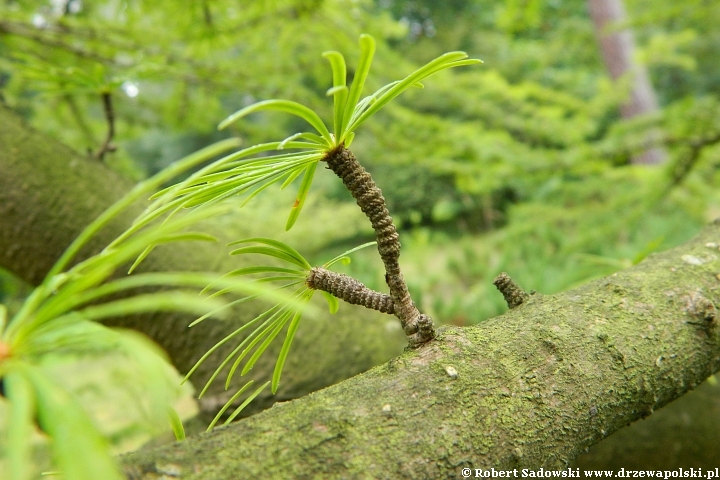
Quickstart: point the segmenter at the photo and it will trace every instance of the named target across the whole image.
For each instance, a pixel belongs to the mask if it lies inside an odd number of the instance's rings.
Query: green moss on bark
[[[720,225],[711,225],[692,241],[669,252],[653,255],[640,265],[562,294],[550,296],[534,295],[518,308],[475,327],[441,329],[437,340],[340,384],[284,404],[230,426],[170,447],[138,452],[124,458],[127,471],[137,478],[154,478],[150,470],[163,463],[177,466],[181,478],[458,478],[461,468],[563,468],[585,449],[621,427],[647,415],[691,389],[720,367],[720,329],[715,321],[700,320],[687,299],[699,295],[716,306],[720,304],[720,281],[715,277],[720,269],[719,252],[705,244],[720,243]]]

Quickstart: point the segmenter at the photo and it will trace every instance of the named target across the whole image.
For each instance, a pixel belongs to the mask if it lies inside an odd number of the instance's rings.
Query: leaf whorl
[[[306,285],[311,289],[324,291],[351,304],[361,305],[365,307],[385,313],[394,314],[394,302],[390,296],[370,289],[360,282],[353,278],[343,274],[330,271],[320,267],[312,268],[306,279]]]

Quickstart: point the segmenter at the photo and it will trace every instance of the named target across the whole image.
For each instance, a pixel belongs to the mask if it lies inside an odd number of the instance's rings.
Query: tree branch
[[[682,183],[694,168],[701,156],[705,148],[715,145],[720,142],[720,132],[711,136],[687,142],[668,141],[669,144],[678,143],[685,144],[685,153],[678,156],[677,160],[670,166],[670,182],[664,194],[666,195],[675,187]]]
[[[102,161],[106,153],[115,151],[116,149],[112,143],[115,133],[115,116],[112,101],[112,95],[110,91],[102,93],[103,108],[108,127],[108,131],[105,140],[95,155],[98,160]]]
[[[328,153],[324,159],[332,171],[339,177],[370,221],[376,234],[378,250],[385,267],[385,277],[394,305],[394,314],[398,317],[412,347],[417,347],[431,340],[435,335],[432,319],[428,316],[420,313],[412,300],[399,265],[400,248],[399,235],[386,207],[385,200],[369,173],[361,166],[353,154],[341,145],[340,147]]]
[[[392,297],[370,289],[360,282],[353,278],[346,275],[330,271],[320,267],[316,267],[311,270],[306,279],[306,285],[312,289],[324,291],[348,303],[390,314],[394,314],[394,303]]]
[[[485,459],[488,449],[513,450],[498,439],[497,429],[507,430],[526,421],[538,438],[533,445],[546,442],[546,458],[554,459],[551,443],[563,440],[557,451],[576,452],[650,409],[647,404],[657,396],[659,405],[680,394],[717,367],[719,355],[713,326],[699,317],[684,310],[693,296],[677,292],[697,290],[717,308],[720,266],[712,257],[720,254],[711,246],[720,244],[717,226],[712,226],[688,245],[665,254],[653,255],[636,268],[563,295],[556,311],[550,306],[536,309],[533,296],[529,303],[483,325],[459,332],[463,340],[449,351],[475,357],[469,367],[443,361],[424,367],[443,379],[451,365],[459,374],[454,382],[464,382],[467,369],[485,378],[496,370],[509,377],[508,388],[494,381],[484,385],[479,381],[470,399],[434,397],[416,410],[417,419],[427,421],[414,431],[419,439],[409,438],[404,472],[442,467],[448,476],[457,476],[457,470],[449,471],[453,462],[464,456],[469,448],[482,444],[476,455]],[[0,264],[32,283],[40,281],[51,264],[82,227],[131,186],[107,168],[26,127],[5,108],[0,108]],[[393,337],[386,328],[395,323],[376,322],[365,309],[343,309],[347,314],[301,326],[291,354],[302,351],[302,360],[289,358],[278,398],[289,399],[354,374],[402,349],[402,336]],[[286,455],[300,468],[322,470],[316,460],[326,454],[326,470],[358,467],[350,460],[338,466],[350,453],[333,458],[328,447],[338,442],[336,424],[326,424],[320,415],[314,423],[314,410],[298,411],[294,402],[277,407],[251,425],[230,427],[211,434],[211,438],[223,442],[228,431],[227,454],[221,455],[219,445],[207,456],[193,452],[186,461],[195,461],[200,472],[221,466],[208,466],[214,456],[248,463],[237,472],[259,468],[268,460],[268,451],[257,461],[239,456],[238,445],[255,442],[258,432],[248,436],[235,428],[264,428],[271,432],[281,427],[284,416],[273,420],[270,416],[290,407],[305,420],[303,445],[309,448],[313,465],[304,466],[305,458],[294,449]],[[226,323],[215,322],[211,331],[187,330],[185,318],[128,319],[126,325],[147,331],[168,350],[181,371],[209,344],[222,336]],[[422,382],[402,376],[386,391],[366,391],[358,413],[368,409],[388,420],[388,425],[367,435],[384,445],[384,429],[404,428],[405,423],[392,423],[399,407],[388,398],[400,384],[398,395],[424,395]],[[236,261],[211,246],[198,244],[189,249],[180,245],[176,253],[160,250],[147,259],[157,267],[193,268]],[[493,397],[516,402],[518,382],[551,389],[550,406],[542,403],[546,397],[525,396],[525,415],[512,419],[506,409],[490,410]],[[654,416],[633,426],[636,437],[651,435],[657,448],[662,438],[676,442],[678,423],[669,421],[670,431],[657,426]],[[537,419],[547,422],[569,405],[579,409],[567,418],[599,422],[588,426],[574,420],[564,429],[555,423],[545,436]],[[450,446],[446,455],[437,452],[419,460],[414,451],[427,447],[427,437],[434,435]],[[373,371],[373,375],[425,361],[411,353]],[[544,358],[558,367],[559,386],[553,375],[529,378]],[[626,355],[627,365],[611,368],[611,376],[604,375],[613,350]],[[97,250],[122,229],[122,223],[101,234],[90,250]],[[339,402],[323,415],[354,416],[353,403],[343,407]],[[398,448],[381,453],[374,447],[364,458],[379,455],[386,460],[369,473],[384,467]],[[463,418],[439,415],[453,402],[461,402],[453,408],[473,407],[462,412]],[[523,358],[528,352],[514,351],[515,343],[530,343],[540,356]],[[462,422],[474,431],[469,444],[466,437],[451,437]],[[163,456],[147,451],[140,454],[161,471]],[[629,272],[636,272],[635,287],[622,291],[622,284]],[[540,457],[520,447],[528,466]],[[646,300],[636,295],[648,290],[665,293]],[[635,355],[633,341],[653,348]],[[578,336],[571,344],[554,339],[555,335]],[[134,457],[126,460],[131,470],[144,470]],[[207,438],[189,439],[189,445],[206,446]],[[696,408],[693,421],[711,424]],[[357,336],[357,323],[361,322],[372,329]],[[403,467],[399,462],[382,475],[389,476]],[[277,449],[295,440],[293,435],[279,442]],[[605,416],[586,416],[592,406]],[[215,223],[214,231],[226,230],[229,224]],[[605,339],[607,349],[598,351],[597,342]],[[608,409],[618,418],[606,423]],[[579,443],[572,449],[564,443],[574,439]],[[540,303],[553,302],[555,297],[541,297]],[[598,307],[608,308],[612,314],[598,313]],[[717,405],[716,396],[702,405]],[[281,452],[282,465],[288,466],[285,452]],[[132,211],[120,223],[132,221]],[[706,443],[703,451],[712,451],[711,443]],[[527,308],[536,315],[524,317]],[[272,402],[272,398],[263,400],[263,407]],[[472,333],[473,343],[463,341]],[[310,407],[309,398],[300,404]],[[603,296],[595,297],[593,287]],[[482,441],[488,431],[487,446]]]
[[[129,478],[148,480],[169,467],[182,479],[283,477],[308,478],[458,478],[462,468],[563,468],[588,447],[631,422],[644,417],[698,385],[720,367],[720,328],[717,317],[707,314],[720,304],[719,256],[720,222],[714,223],[689,242],[667,252],[652,255],[637,266],[557,295],[534,297],[506,314],[469,328],[443,327],[436,340],[356,377],[306,397],[283,404],[232,425],[169,446],[137,452],[122,458]]]
[[[16,35],[47,47],[60,49],[73,54],[80,58],[92,60],[108,65],[114,63],[114,60],[108,56],[100,54],[96,52],[78,47],[61,39],[60,35],[53,37],[42,32],[32,25],[28,23],[0,21],[0,34]]]

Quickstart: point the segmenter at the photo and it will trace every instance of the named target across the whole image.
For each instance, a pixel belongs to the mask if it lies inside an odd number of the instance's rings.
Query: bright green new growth
[[[177,441],[183,441],[186,437],[185,431],[180,417],[176,410],[170,405],[168,405],[167,408],[168,417],[174,434]]]
[[[273,290],[294,289],[286,301],[278,303],[238,328],[215,345],[199,359],[183,380],[186,381],[207,358],[220,347],[251,327],[255,327],[253,331],[229,353],[216,369],[206,383],[199,396],[203,396],[222,370],[234,360],[226,377],[225,388],[229,388],[232,379],[243,360],[247,359],[241,371],[240,376],[248,373],[275,338],[287,327],[284,341],[278,356],[271,381],[266,383],[235,409],[225,423],[229,422],[239,414],[267,385],[271,385],[271,392],[276,393],[280,380],[283,367],[301,318],[316,291],[305,286],[306,278],[312,267],[300,253],[282,242],[268,238],[256,237],[233,242],[227,245],[260,244],[239,247],[229,253],[233,255],[258,254],[290,264],[283,267],[264,265],[240,268],[227,273],[220,280],[242,276],[261,275],[253,279],[253,283],[277,282],[281,284]],[[253,383],[250,381],[240,388],[218,413],[207,429],[212,428],[230,406]],[[201,317],[190,325],[193,326],[223,309],[259,297],[256,293],[231,302]],[[375,242],[369,242],[335,257],[322,265],[326,269],[340,261],[349,262],[348,254],[375,244]],[[330,312],[335,313],[338,309],[338,300],[325,292],[321,292],[325,296]],[[211,298],[226,293],[228,289],[219,289]],[[210,283],[207,288],[217,288],[220,282]]]
[[[219,142],[183,159],[140,184],[91,223],[68,248],[9,322],[4,306],[0,306],[0,379],[4,381],[9,410],[7,455],[10,480],[25,480],[29,474],[30,437],[35,420],[51,438],[74,438],[72,443],[64,441],[52,442],[56,463],[63,475],[75,479],[121,479],[121,475],[103,439],[74,398],[40,369],[38,362],[48,352],[99,352],[120,350],[136,360],[146,380],[152,406],[159,408],[161,418],[169,417],[177,439],[184,437],[181,421],[168,410],[159,385],[163,380],[164,359],[159,351],[135,333],[110,329],[96,322],[104,318],[162,310],[188,312],[201,315],[191,326],[233,305],[260,297],[275,299],[276,304],[223,339],[198,361],[188,377],[213,351],[250,327],[256,328],[222,362],[201,392],[201,397],[225,365],[233,361],[226,379],[226,388],[244,360],[240,375],[247,374],[273,340],[286,328],[285,338],[271,380],[253,391],[225,422],[230,422],[269,384],[274,393],[279,385],[282,369],[302,316],[315,291],[304,284],[311,266],[297,251],[281,242],[265,238],[254,238],[232,243],[242,245],[230,254],[259,254],[290,264],[284,267],[272,265],[242,268],[221,276],[203,273],[144,273],[110,281],[116,269],[134,259],[131,273],[157,245],[182,241],[216,241],[202,232],[189,232],[185,229],[202,220],[228,211],[220,204],[229,197],[247,195],[245,203],[273,184],[282,181],[281,189],[303,176],[286,228],[291,228],[301,212],[318,164],[331,151],[351,144],[356,128],[391,100],[428,76],[448,68],[479,63],[460,51],[442,55],[402,80],[384,86],[370,96],[360,99],[376,47],[373,38],[367,35],[360,36],[361,57],[353,84],[347,89],[345,60],[339,52],[325,52],[333,73],[333,87],[327,91],[334,99],[333,128],[332,134],[317,114],[299,103],[283,100],[269,100],[244,108],[221,123],[220,129],[251,113],[266,110],[284,111],[305,119],[318,133],[297,133],[280,142],[263,144],[240,150],[202,168],[178,184],[156,193],[150,206],[126,230],[100,253],[69,267],[81,248],[99,231],[127,207],[181,173],[239,145],[235,138]],[[252,381],[241,387],[210,424],[211,429],[231,404],[250,388]],[[323,264],[324,269],[347,259],[346,254],[375,243],[371,241]],[[134,294],[138,288],[161,286],[173,288],[153,293]],[[323,291],[332,314],[338,309],[338,299]],[[224,303],[218,297],[230,293],[240,293],[246,296]],[[200,290],[214,292],[204,297],[189,293]],[[238,277],[256,274],[263,275],[250,281]],[[271,282],[281,282],[281,286],[269,287]],[[274,150],[274,155],[256,156]],[[281,291],[294,288],[288,296]]]
[[[6,455],[10,480],[23,480],[29,477],[32,426],[36,421],[51,438],[56,465],[65,477],[75,479],[124,479],[109,452],[105,441],[72,395],[47,375],[38,364],[47,353],[75,352],[85,354],[120,351],[138,367],[138,381],[144,382],[153,418],[166,419],[166,386],[168,382],[165,356],[156,346],[137,333],[107,328],[95,321],[105,318],[156,311],[176,311],[202,315],[223,310],[224,304],[216,295],[199,296],[198,292],[211,285],[212,290],[256,296],[263,295],[286,304],[290,308],[298,308],[297,302],[260,284],[229,276],[193,272],[143,273],[111,280],[111,276],[119,267],[140,256],[155,244],[192,240],[213,240],[208,235],[184,231],[197,222],[225,212],[226,208],[217,206],[167,218],[161,222],[138,222],[99,253],[68,268],[76,255],[92,236],[136,200],[145,196],[176,175],[238,145],[237,138],[220,142],[189,156],[140,184],[86,227],[51,269],[43,281],[29,296],[16,314],[8,321],[6,308],[0,304],[0,374],[9,404],[8,434]],[[152,293],[136,293],[140,287],[171,287]],[[182,435],[180,420],[173,418],[171,423],[177,435]]]
[[[465,52],[452,52],[444,54],[402,79],[386,85],[360,101],[363,88],[370,69],[375,51],[375,40],[369,35],[360,35],[361,56],[354,80],[349,89],[346,84],[346,65],[343,55],[335,51],[326,52],[322,55],[329,61],[332,72],[333,85],[326,94],[333,97],[333,133],[329,130],[318,114],[302,104],[286,100],[267,100],[256,103],[240,110],[220,123],[219,129],[223,129],[240,119],[252,113],[263,111],[278,111],[292,114],[306,120],[316,132],[304,132],[293,135],[280,142],[262,144],[249,148],[211,164],[182,182],[155,195],[156,202],[147,213],[149,219],[163,213],[189,207],[214,204],[232,196],[248,194],[247,201],[269,186],[281,180],[283,189],[300,175],[304,174],[301,184],[286,225],[287,231],[293,226],[303,207],[319,161],[328,153],[342,145],[349,147],[356,131],[364,122],[388,103],[410,87],[423,86],[419,82],[429,76],[449,68],[480,63],[480,60],[468,59]],[[240,159],[271,150],[280,152],[272,155],[242,160]],[[284,153],[288,150],[298,150],[291,153]]]

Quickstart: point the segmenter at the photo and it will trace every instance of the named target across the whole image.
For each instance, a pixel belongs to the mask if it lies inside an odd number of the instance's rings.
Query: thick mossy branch
[[[285,403],[228,427],[163,448],[141,451],[124,458],[126,471],[138,479],[150,479],[169,464],[182,479],[233,478],[460,478],[462,468],[533,469],[560,470],[588,447],[633,421],[644,417],[695,387],[720,367],[720,328],[714,320],[714,312],[720,304],[720,224],[710,225],[693,240],[670,251],[652,255],[635,267],[562,293],[533,298],[532,308],[518,308],[469,328],[443,327],[436,340],[419,349],[407,349],[400,357],[370,371],[299,400]]]
[[[311,270],[306,279],[306,285],[311,289],[324,291],[348,303],[362,306],[385,313],[394,314],[394,303],[392,297],[370,289],[360,282],[353,278],[343,274],[330,271],[320,267],[316,267]]]
[[[346,148],[340,147],[328,153],[324,159],[331,170],[341,179],[371,223],[377,238],[378,250],[385,267],[386,279],[395,308],[394,313],[398,317],[412,347],[416,347],[425,343],[434,338],[435,332],[430,317],[421,314],[413,302],[401,272],[399,263],[400,249],[399,235],[386,207],[385,199],[370,175],[359,163],[353,154]]]

